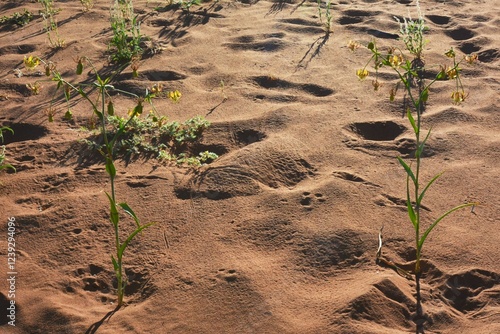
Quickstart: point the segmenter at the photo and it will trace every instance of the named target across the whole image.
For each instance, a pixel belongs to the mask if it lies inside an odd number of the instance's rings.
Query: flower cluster
[[[406,60],[402,53],[396,55],[395,48],[390,48],[384,53],[378,50],[375,42],[370,42],[366,47],[373,53],[367,64],[362,68],[356,70],[356,75],[361,81],[371,75],[367,68],[372,61],[375,71],[375,78],[372,82],[373,90],[378,91],[382,85],[377,78],[379,68],[386,66],[392,68],[398,75],[405,85],[410,85],[409,79],[414,78],[419,78],[419,72],[423,69],[416,66],[415,60],[422,61],[421,59],[416,59],[413,61]],[[444,53],[449,58],[453,59],[453,66],[441,66],[441,70],[436,77],[426,88],[422,89],[418,98],[421,102],[425,103],[428,97],[429,92],[428,87],[437,80],[455,80],[457,86],[451,95],[453,103],[458,104],[464,101],[468,95],[464,90],[461,81],[460,73],[461,69],[459,65],[464,61],[470,65],[478,61],[478,57],[476,54],[466,55],[459,61],[457,61],[457,56],[453,48]],[[347,48],[353,52],[361,46],[357,42],[349,41]],[[398,89],[397,85],[390,89],[389,95],[390,101],[394,101]]]

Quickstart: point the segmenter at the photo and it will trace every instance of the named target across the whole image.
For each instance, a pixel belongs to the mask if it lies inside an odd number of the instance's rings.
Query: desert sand
[[[93,111],[80,98],[72,105],[73,121],[64,120],[65,103],[57,104],[53,123],[46,114],[55,87],[44,81],[39,95],[32,95],[25,85],[41,78],[24,69],[23,57],[33,55],[53,62],[68,79],[74,78],[75,56],[86,56],[100,69],[109,66],[108,43],[112,35],[109,23],[110,1],[96,0],[93,10],[84,13],[78,0],[55,1],[60,36],[66,47],[54,50],[48,43],[42,18],[37,14],[27,26],[0,25],[0,125],[11,125],[16,135],[5,137],[6,161],[18,169],[0,173],[0,333],[108,333],[256,333],[260,334],[379,333],[415,333],[415,282],[375,263],[379,230],[384,225],[384,257],[409,267],[415,259],[414,231],[406,211],[406,174],[395,157],[410,159],[413,134],[407,119],[403,117],[402,92],[390,103],[388,93],[395,76],[382,77],[383,86],[375,93],[369,78],[362,82],[354,74],[367,63],[370,53],[361,47],[353,54],[346,45],[351,40],[363,45],[375,39],[380,47],[403,47],[394,16],[416,18],[416,1],[366,0],[332,2],[332,33],[326,34],[319,18],[316,1],[209,1],[193,7],[189,16],[181,10],[165,9],[165,1],[134,1],[134,9],[141,23],[141,31],[158,50],[140,60],[139,77],[133,79],[130,67],[124,69],[115,85],[140,92],[156,83],[183,93],[178,104],[159,98],[154,104],[161,114],[180,122],[199,114],[213,124],[203,133],[200,145],[220,155],[216,161],[196,169],[139,156],[129,162],[118,161],[117,196],[132,207],[143,222],[159,222],[135,238],[123,257],[128,281],[124,307],[105,319],[116,305],[113,268],[110,258],[114,248],[113,230],[109,220],[108,181],[102,159],[86,157],[79,141],[91,135],[80,127],[87,126]],[[472,213],[469,207],[446,218],[430,235],[423,248],[424,268],[422,291],[426,333],[500,333],[500,236],[499,229],[500,122],[500,2],[496,0],[421,1],[420,6],[429,29],[423,56],[432,70],[449,61],[443,54],[452,46],[459,55],[477,53],[479,63],[463,67],[462,78],[468,97],[460,106],[451,103],[452,82],[440,82],[432,87],[422,122],[423,130],[433,129],[420,175],[425,182],[441,171],[446,171],[424,198],[426,224],[457,204],[480,201]],[[9,217],[16,218],[16,327],[8,324],[9,291],[7,259]],[[1,17],[27,9],[38,14],[40,3],[7,0],[0,3]],[[125,114],[135,101],[117,97],[117,113]],[[130,231],[134,222],[123,219],[123,230]],[[93,79],[87,67],[83,75]]]

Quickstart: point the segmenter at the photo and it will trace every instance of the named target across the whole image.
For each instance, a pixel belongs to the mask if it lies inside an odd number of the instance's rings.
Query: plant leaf
[[[114,165],[113,160],[108,157],[106,159],[106,171],[110,176],[113,180],[115,178],[116,174],[116,169]]]
[[[140,227],[140,222],[137,216],[134,212],[130,207],[128,204],[124,203],[119,203],[118,205],[129,215],[134,219],[136,223],[138,228]]]
[[[441,172],[432,178],[425,187],[419,196],[418,199],[417,203],[420,205],[421,201],[422,201],[426,191],[444,172]]]
[[[421,237],[418,242],[418,248],[421,249],[428,235],[439,222],[444,218],[453,212],[458,210],[462,208],[471,206],[478,205],[478,203],[467,203],[455,207],[450,210],[446,212],[432,223],[427,229]]]
[[[419,131],[419,130],[411,113],[411,111],[409,107],[407,110],[407,116],[410,122],[415,133],[416,134],[418,135]]]
[[[106,192],[106,194],[110,202],[110,219],[116,229],[118,225],[119,221],[119,217],[115,202],[110,195]]]
[[[118,256],[122,256],[124,252],[128,245],[131,241],[138,233],[147,228],[157,223],[155,222],[150,222],[150,223],[140,226],[128,236],[128,237],[120,246],[118,250]]]
[[[428,139],[430,135],[432,128],[428,131],[428,132],[425,138],[420,144],[417,149],[416,154],[415,152],[416,157],[420,157],[424,149],[426,142]]]
[[[112,262],[114,267],[115,272],[118,272],[119,270],[119,266],[113,255],[111,255]]]
[[[412,180],[415,185],[416,181],[413,171],[411,169],[401,157],[397,157],[397,158],[400,163],[404,168],[407,174]]]
[[[415,229],[417,229],[418,225],[418,223],[416,215],[413,207],[411,201],[409,185],[409,175],[407,175],[407,198],[406,202],[407,206],[407,211],[409,215],[409,217]]]

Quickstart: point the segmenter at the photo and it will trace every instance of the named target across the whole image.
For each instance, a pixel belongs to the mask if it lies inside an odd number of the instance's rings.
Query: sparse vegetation
[[[0,154],[0,171],[8,168],[13,169],[15,172],[15,168],[12,165],[5,163],[6,156],[5,155],[5,145],[1,145],[3,146],[0,146],[1,151]],[[3,132],[8,131],[14,134],[14,131],[10,128],[6,126],[2,126],[4,127],[0,127],[0,141],[2,144],[4,140],[3,136]]]
[[[82,6],[84,11],[88,11],[92,9],[94,5],[94,0],[80,0],[80,2]]]
[[[40,11],[40,15],[43,17],[45,25],[45,30],[47,33],[49,43],[52,48],[63,48],[65,45],[65,41],[60,37],[58,29],[58,24],[55,15],[60,12],[60,9],[54,8],[54,0],[37,0],[42,5],[43,9]]]
[[[331,0],[326,0],[323,9],[323,4],[321,0],[317,0],[318,8],[318,14],[320,21],[323,26],[325,30],[326,34],[331,34],[332,30],[331,24],[333,19],[332,10],[332,5]]]
[[[33,13],[26,9],[22,12],[16,12],[13,14],[9,16],[4,16],[0,18],[0,24],[9,24],[21,26],[24,26],[30,23],[33,18]]]
[[[115,152],[128,160],[134,157],[145,156],[151,156],[161,161],[198,166],[213,161],[218,157],[215,153],[206,151],[201,152],[197,155],[196,151],[193,146],[202,133],[210,124],[207,120],[200,116],[194,117],[181,123],[175,121],[171,122],[164,116],[159,116],[153,111],[145,117],[134,117],[128,123],[122,136],[116,141]],[[122,123],[127,120],[123,117],[113,114],[107,118],[109,126],[108,135],[112,135],[118,132]],[[99,150],[103,149],[104,144],[93,140],[85,139],[84,141],[90,147]]]
[[[140,23],[137,16],[133,16],[133,9],[131,1],[119,1],[117,0],[113,9],[111,12],[111,17],[110,19],[113,35],[109,43],[109,50],[111,54],[111,60],[118,63],[129,62],[135,58],[139,58],[142,56],[143,50],[141,46],[142,37],[140,29]]]
[[[375,90],[379,90],[382,84],[378,81],[378,71],[382,68],[388,68],[395,72],[398,78],[397,83],[390,91],[390,100],[394,102],[399,85],[402,85],[405,93],[405,101],[409,101],[409,106],[405,103],[404,111],[415,136],[415,150],[413,154],[413,164],[400,157],[397,158],[406,173],[406,203],[408,215],[415,233],[415,243],[416,255],[413,273],[416,281],[417,305],[417,333],[423,333],[424,316],[421,306],[420,287],[422,250],[424,243],[432,230],[446,217],[453,212],[463,208],[476,205],[478,203],[467,203],[459,205],[447,211],[426,225],[422,218],[421,210],[424,197],[429,188],[443,173],[439,173],[424,184],[421,184],[422,159],[424,155],[425,146],[431,134],[431,128],[423,135],[422,118],[425,104],[429,98],[431,86],[439,80],[455,80],[455,89],[451,94],[452,102],[458,104],[464,101],[467,96],[462,85],[460,75],[462,63],[473,63],[478,57],[474,55],[467,55],[458,60],[455,51],[451,48],[445,55],[453,60],[453,64],[445,68],[441,66],[441,70],[430,83],[425,83],[422,74],[426,69],[422,57],[424,22],[421,16],[418,21],[405,20],[402,30],[403,36],[402,40],[411,56],[407,56],[400,49],[392,48],[385,52],[381,51],[373,41],[368,44],[367,48],[371,53],[370,61],[363,67],[355,72],[361,81],[370,76],[367,66],[372,63],[375,70],[375,79],[371,82]],[[348,46],[353,51],[359,47],[358,43],[350,42]],[[380,261],[382,245],[380,240],[376,261]],[[403,269],[397,268],[400,273],[407,274]]]
[[[123,258],[125,250],[138,233],[155,223],[142,224],[132,208],[125,202],[118,202],[115,186],[116,170],[115,161],[119,155],[131,156],[133,154],[155,154],[158,159],[198,166],[217,158],[216,154],[206,151],[193,156],[190,151],[190,146],[210,124],[202,117],[194,117],[181,124],[177,122],[168,122],[166,116],[159,116],[152,102],[155,97],[165,96],[174,101],[178,101],[182,95],[177,91],[164,92],[161,85],[157,85],[145,90],[144,97],[115,88],[111,83],[111,77],[104,79],[99,75],[97,70],[91,62],[85,57],[77,58],[77,65],[76,74],[81,75],[85,64],[90,64],[91,72],[95,74],[95,80],[92,84],[72,83],[64,79],[53,63],[44,61],[37,57],[31,56],[24,59],[25,66],[31,71],[41,64],[45,66],[45,73],[56,85],[56,91],[62,91],[68,108],[63,118],[72,119],[72,113],[69,107],[69,100],[76,94],[88,102],[100,127],[98,140],[85,140],[89,145],[97,149],[104,157],[106,169],[110,182],[110,192],[106,193],[110,206],[109,216],[114,230],[116,253],[111,257],[117,281],[117,287],[118,307],[122,306],[126,282],[124,277]],[[134,98],[136,102],[134,107],[128,111],[127,116],[118,116],[110,92],[115,92]],[[134,230],[126,236],[121,237],[119,209],[132,218],[136,226]],[[152,110],[146,117],[141,118],[145,105],[151,106]],[[93,100],[90,93],[96,87],[98,91],[97,97]],[[53,121],[53,109],[51,101],[49,121]]]

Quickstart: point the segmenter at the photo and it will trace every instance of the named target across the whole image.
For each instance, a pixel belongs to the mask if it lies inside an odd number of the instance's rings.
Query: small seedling
[[[80,0],[80,2],[83,8],[84,13],[85,12],[89,11],[93,8],[94,4],[94,0]]]
[[[323,10],[322,5],[322,0],[317,0],[318,8],[318,14],[320,21],[323,26],[327,35],[334,31],[332,31],[331,25],[333,17],[332,12],[331,6],[332,6],[331,0],[326,0]]]
[[[11,169],[15,171],[16,170],[12,165],[4,163],[5,159],[5,145],[1,145],[3,146],[0,146],[1,150],[0,155],[0,171],[4,169],[10,168]],[[0,142],[3,142],[4,141],[3,134],[4,131],[8,131],[14,134],[14,131],[10,128],[6,126],[2,126],[4,127],[0,127]]]
[[[56,48],[63,48],[65,45],[65,41],[60,37],[58,29],[58,24],[56,18],[55,20],[55,15],[60,12],[60,9],[55,9],[54,7],[53,0],[37,0],[42,6],[44,10],[40,10],[40,15],[43,17],[45,25],[45,30],[47,33],[48,40],[51,47]]]
[[[176,3],[177,4],[180,6],[183,11],[190,12],[190,8],[194,5],[200,6],[199,5],[201,4],[201,0],[177,0]]]
[[[111,61],[119,63],[128,62],[141,57],[143,52],[141,45],[142,36],[140,30],[140,23],[135,15],[131,22],[126,20],[121,11],[115,10],[113,15],[111,17],[111,27],[113,32],[113,36],[109,43],[109,50],[111,54]]]

